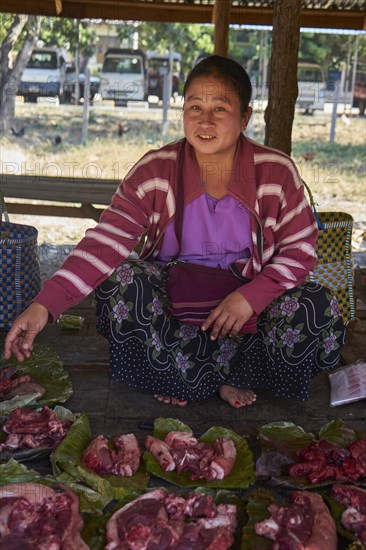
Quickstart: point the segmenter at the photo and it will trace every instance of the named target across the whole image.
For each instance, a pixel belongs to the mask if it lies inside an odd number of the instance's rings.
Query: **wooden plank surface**
[[[119,183],[117,180],[92,178],[64,177],[55,177],[35,175],[13,174],[0,174],[0,184],[2,193],[4,197],[49,201],[77,203],[86,203],[104,205],[110,204],[111,199],[117,188]]]

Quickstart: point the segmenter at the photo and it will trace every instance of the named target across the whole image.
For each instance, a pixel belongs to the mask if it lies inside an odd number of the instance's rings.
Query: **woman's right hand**
[[[13,322],[12,326],[7,335],[4,348],[4,355],[5,359],[10,359],[12,353],[20,363],[26,359],[29,358],[33,349],[33,342],[37,334],[44,328],[48,321],[49,313],[47,309],[42,305],[34,302]]]

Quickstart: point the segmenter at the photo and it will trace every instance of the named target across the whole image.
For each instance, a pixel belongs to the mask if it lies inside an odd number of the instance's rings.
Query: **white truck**
[[[37,98],[42,97],[47,97],[58,98],[62,103],[64,99],[64,87],[66,76],[66,55],[60,48],[45,48],[34,49],[32,53],[29,61],[23,73],[17,94],[24,97],[24,101],[33,102],[37,102]]]
[[[299,61],[297,74],[298,82],[298,96],[296,102],[296,107],[305,110],[305,113],[310,114],[316,110],[324,110],[324,106],[326,95],[326,80],[320,65],[311,62]]]
[[[147,74],[146,57],[143,51],[138,49],[120,48],[108,48],[105,54],[101,74],[101,92],[103,100],[114,100],[115,105],[126,105],[128,101],[145,101],[147,98]]]

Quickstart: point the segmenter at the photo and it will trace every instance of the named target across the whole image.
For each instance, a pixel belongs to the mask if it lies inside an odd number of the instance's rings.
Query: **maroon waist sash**
[[[211,267],[177,260],[167,264],[166,268],[168,273],[167,289],[170,301],[170,303],[167,307],[167,312],[181,321],[197,325],[201,325],[205,321],[212,310],[228,295],[248,281],[234,275],[231,270]],[[256,333],[256,328],[257,316],[254,314],[241,328],[240,333]]]

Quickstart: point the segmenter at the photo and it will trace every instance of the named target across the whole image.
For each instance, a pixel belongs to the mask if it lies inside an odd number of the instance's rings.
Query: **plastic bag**
[[[333,373],[329,374],[329,380],[331,389],[330,396],[330,406],[336,406],[360,400],[366,398],[366,362],[361,359],[340,369]]]

